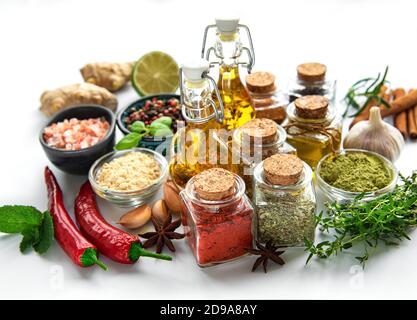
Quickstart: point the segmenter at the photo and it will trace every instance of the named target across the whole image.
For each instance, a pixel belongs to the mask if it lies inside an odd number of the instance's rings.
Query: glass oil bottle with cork
[[[239,167],[239,174],[245,182],[247,195],[252,199],[253,171],[254,168],[258,163],[275,154],[296,154],[296,149],[286,142],[287,135],[285,130],[273,120],[265,118],[256,118],[246,123],[242,126],[234,130],[233,134],[232,147],[233,154],[236,158],[241,160]]]
[[[186,122],[186,126],[178,129],[173,138],[171,146],[171,159],[169,167],[170,178],[179,190],[183,189],[190,178],[207,169],[215,167],[220,167],[235,172],[239,169],[232,162],[232,154],[227,145],[221,137],[221,129],[223,128],[224,108],[215,80],[208,75],[209,69],[209,64],[206,60],[202,60],[195,64],[182,66],[179,71],[182,115]],[[213,91],[217,98],[217,104],[212,98]]]
[[[254,213],[253,206],[245,194],[245,185],[242,179],[237,175],[221,168],[213,168],[202,172],[189,180],[185,189],[179,194],[182,200],[181,209],[184,230],[190,246],[199,266],[204,267],[226,262],[247,255],[247,249],[252,248],[255,237],[255,231],[253,227]]]
[[[246,85],[255,107],[257,118],[266,118],[274,120],[280,125],[286,117],[286,108],[289,102],[286,94],[282,91],[277,89],[275,82],[275,77],[272,73],[263,71],[257,71],[247,75],[246,78]]]
[[[293,146],[297,151],[297,155],[314,169],[322,157],[330,153],[340,149],[342,132],[342,118],[337,114],[337,110],[331,105],[326,97],[317,95],[311,95],[298,98],[287,107],[287,118],[283,124],[283,126],[287,133],[287,142]]]
[[[326,79],[327,68],[324,64],[312,62],[314,63],[304,63],[297,66],[297,78],[289,82],[288,89],[289,102],[294,102],[297,98],[308,95],[318,95],[325,96],[329,100],[331,104],[335,105],[336,89],[336,81],[334,80]]]
[[[256,213],[254,223],[258,241],[265,243],[270,242],[275,246],[295,247],[304,246],[306,239],[313,242],[315,235],[315,222],[316,200],[314,188],[312,181],[312,170],[307,164],[294,155],[282,154],[276,154],[266,159],[257,165],[254,172],[254,192],[253,201]]]
[[[224,118],[223,122],[226,129],[230,130],[238,127],[255,117],[255,110],[250,96],[240,77],[239,70],[239,66],[245,66],[250,72],[255,62],[255,56],[250,32],[248,27],[239,23],[239,19],[216,19],[216,23],[206,27],[203,40],[202,53],[202,58],[206,58],[210,62],[211,66],[219,65],[219,78],[217,84],[224,107]],[[216,29],[216,40],[214,44],[206,50],[207,37],[211,29]],[[246,32],[249,43],[249,48],[242,45],[240,33],[241,29]],[[246,52],[248,57],[248,62],[242,62],[242,52]],[[212,59],[212,52],[216,59]]]

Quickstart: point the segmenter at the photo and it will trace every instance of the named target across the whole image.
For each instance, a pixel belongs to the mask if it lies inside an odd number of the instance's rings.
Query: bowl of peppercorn
[[[162,117],[168,117],[172,118],[171,131],[175,133],[180,123],[184,121],[182,116],[180,102],[180,96],[175,94],[158,94],[156,95],[146,96],[135,101],[119,111],[117,117],[117,127],[126,135],[131,133],[131,126],[137,121],[141,121],[146,126],[150,126],[152,122]],[[145,148],[158,151],[165,155],[169,149],[173,134],[170,134],[165,136],[155,136],[147,135],[142,138],[137,146],[138,147]]]

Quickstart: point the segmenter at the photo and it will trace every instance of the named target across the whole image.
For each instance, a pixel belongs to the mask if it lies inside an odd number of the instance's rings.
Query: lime
[[[132,84],[136,91],[142,96],[163,93],[175,93],[178,87],[179,83],[178,71],[179,71],[178,65],[174,59],[168,54],[158,51],[153,51],[142,56],[136,63],[133,69],[132,76]]]

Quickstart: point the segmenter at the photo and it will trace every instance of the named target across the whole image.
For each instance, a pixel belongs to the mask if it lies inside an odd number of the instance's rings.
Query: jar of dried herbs
[[[292,247],[304,245],[304,239],[314,241],[315,231],[315,219],[316,201],[314,189],[312,182],[312,171],[310,167],[296,156],[284,154],[278,154],[270,157],[257,165],[254,171],[255,186],[254,187],[254,201],[256,216],[255,227],[256,225],[258,241],[265,242],[271,241],[276,246],[281,246]]]
[[[250,199],[252,199],[253,171],[255,165],[267,158],[275,154],[281,153],[290,154],[296,154],[296,150],[286,142],[287,135],[284,129],[274,121],[266,118],[255,118],[234,131],[233,136],[232,146],[234,156],[238,155],[241,163],[239,167],[239,174],[245,182],[246,186],[246,192]]]
[[[335,103],[336,91],[336,81],[334,80],[326,79],[327,68],[326,65],[319,63],[304,63],[297,66],[297,75],[296,79],[290,81],[288,87],[289,102],[294,102],[297,98],[308,95],[318,95],[326,97],[333,104]]]
[[[337,113],[336,109],[325,96],[311,95],[299,98],[289,105],[287,109],[287,118],[283,125],[287,133],[287,142],[293,146],[297,151],[297,155],[314,169],[322,157],[330,153],[338,151],[341,145],[342,127],[342,119]]]

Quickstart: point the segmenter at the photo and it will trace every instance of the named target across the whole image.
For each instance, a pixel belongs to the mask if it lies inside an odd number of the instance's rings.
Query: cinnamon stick
[[[405,111],[417,105],[417,90],[413,90],[407,94],[406,95],[394,100],[391,104],[391,108],[381,110],[381,115],[383,118],[400,113],[400,112]]]
[[[374,99],[372,99],[361,113],[354,118],[349,127],[350,128],[351,128],[357,123],[361,121],[367,120],[369,119],[370,109],[374,106],[376,106],[376,100]],[[384,97],[385,94],[387,90],[387,86],[383,85],[378,95],[379,96]]]
[[[411,110],[413,110],[414,118],[414,122],[417,127],[417,105]],[[412,137],[413,139],[417,138],[415,135],[414,138]]]
[[[407,118],[407,113],[404,111],[399,113],[394,116],[394,126],[400,131],[404,138],[408,137]],[[404,89],[402,88],[398,88],[392,91],[392,92],[394,100],[399,98],[405,95],[406,93]]]
[[[417,129],[416,116],[415,114],[417,107],[413,107],[415,108],[410,108],[407,112],[408,123],[409,131],[409,137],[412,139],[417,139]]]

